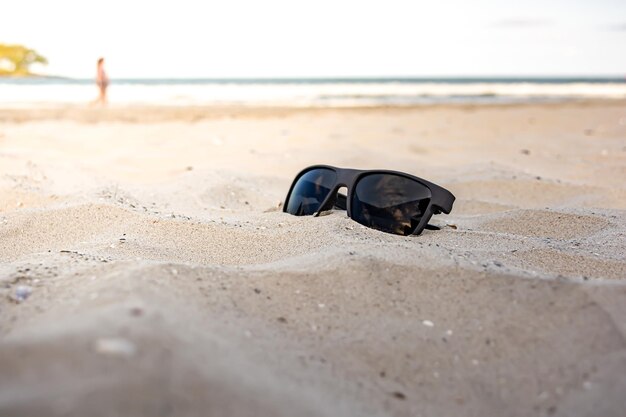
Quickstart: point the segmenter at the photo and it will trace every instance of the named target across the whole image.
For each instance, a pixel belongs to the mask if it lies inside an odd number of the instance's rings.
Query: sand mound
[[[612,188],[568,184],[553,182],[547,179],[528,179],[486,180],[461,182],[450,185],[457,198],[464,200],[475,200],[498,205],[505,205],[523,208],[537,208],[566,206],[573,207],[598,207],[622,209],[626,209],[626,192]]]
[[[500,232],[532,237],[542,237],[554,239],[564,239],[585,238],[593,234],[599,233],[612,224],[608,221],[598,216],[586,215],[577,215],[559,212],[544,210],[519,210],[506,213],[498,218],[484,223],[483,226],[485,229]]]
[[[165,264],[121,262],[98,267],[35,289],[30,301],[44,310],[21,311],[20,323],[33,323],[18,333],[12,324],[0,349],[0,365],[6,377],[0,383],[0,407],[12,414],[27,414],[48,409],[54,414],[103,410],[141,414],[165,408],[176,414],[193,414],[196,408],[229,415],[273,414],[285,409],[306,415],[369,414],[382,402],[391,414],[412,415],[425,408],[416,398],[431,398],[426,407],[432,413],[443,402],[455,412],[487,413],[504,408],[499,399],[486,399],[482,392],[515,388],[506,406],[521,410],[546,410],[556,403],[563,414],[574,413],[581,404],[611,411],[606,402],[620,404],[624,381],[610,377],[617,371],[626,372],[624,326],[613,321],[625,291],[602,287],[584,287],[573,283],[526,279],[462,269],[405,267],[366,255],[353,255],[348,262],[342,255],[334,255],[315,274],[286,267],[233,269]],[[544,381],[558,374],[569,386],[546,386]],[[506,373],[506,369],[525,369],[524,373]],[[605,298],[601,306],[593,297]],[[37,373],[23,373],[25,369],[36,369]],[[467,385],[467,378],[481,382]]]

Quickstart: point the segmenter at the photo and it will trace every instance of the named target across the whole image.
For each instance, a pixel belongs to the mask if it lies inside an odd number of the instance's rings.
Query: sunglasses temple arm
[[[338,193],[335,200],[334,207],[339,208],[337,209],[347,210],[347,198],[344,194]]]
[[[424,229],[429,230],[440,230],[442,229],[438,226],[430,224],[427,223]]]

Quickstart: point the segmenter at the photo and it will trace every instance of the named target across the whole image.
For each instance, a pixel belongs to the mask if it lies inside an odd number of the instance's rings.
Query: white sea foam
[[[302,106],[359,106],[420,104],[454,102],[496,102],[591,98],[626,99],[626,83],[620,82],[453,82],[302,82],[290,83],[244,82],[185,82],[161,83],[136,81],[112,83],[109,89],[110,103],[116,105],[163,105],[180,106],[203,105]],[[0,86],[0,107],[57,106],[86,104],[97,96],[96,85],[88,82],[42,82],[38,83],[2,82]]]

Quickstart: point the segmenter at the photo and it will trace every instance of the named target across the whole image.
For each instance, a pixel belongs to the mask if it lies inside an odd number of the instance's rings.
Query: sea
[[[108,90],[109,101],[112,105],[129,106],[252,106],[331,107],[405,106],[457,103],[466,104],[491,104],[564,101],[594,99],[626,99],[626,76],[620,77],[533,77],[417,78],[406,77],[390,78],[328,78],[276,79],[179,79],[173,78],[151,79],[113,79]],[[85,104],[95,99],[98,94],[94,79],[40,78],[0,78],[0,108],[39,107],[54,107]]]

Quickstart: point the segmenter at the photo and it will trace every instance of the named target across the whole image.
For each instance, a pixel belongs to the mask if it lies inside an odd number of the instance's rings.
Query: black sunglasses
[[[455,197],[447,190],[437,185],[417,177],[402,172],[383,170],[366,170],[346,169],[323,165],[315,165],[305,169],[296,176],[290,188],[283,208],[284,212],[299,216],[308,215],[317,215],[334,207],[346,210],[349,217],[361,224],[385,232],[402,235],[420,234],[426,227],[433,214],[450,213]],[[341,187],[347,187],[347,197],[337,192]]]

